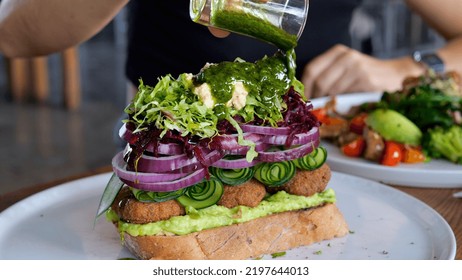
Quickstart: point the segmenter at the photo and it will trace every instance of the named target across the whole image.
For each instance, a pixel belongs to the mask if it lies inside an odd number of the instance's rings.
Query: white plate
[[[319,243],[289,251],[286,255],[278,259],[455,259],[456,244],[454,234],[445,220],[430,207],[418,200],[400,191],[373,181],[349,175],[334,172],[329,186],[337,192],[339,207],[346,219],[352,232],[344,237]],[[111,174],[107,173],[78,180],[57,186],[34,195],[19,202],[0,213],[0,259],[116,259],[133,257],[130,253],[121,246],[118,234],[113,226],[103,218],[99,219],[93,224],[95,214],[101,194]]]
[[[384,166],[361,158],[356,158],[348,157],[342,154],[339,148],[323,140],[322,144],[328,151],[328,156],[327,160],[332,170],[355,175],[379,181],[388,184],[417,187],[452,188],[458,188],[462,187],[462,166],[450,162],[445,160],[432,160],[428,163],[412,164],[403,164],[393,167]],[[348,94],[337,96],[337,108],[339,112],[347,112],[351,106],[358,105],[367,102],[378,101],[382,94],[380,93],[360,93],[356,94]],[[312,100],[314,108],[322,107],[330,98],[318,98]]]

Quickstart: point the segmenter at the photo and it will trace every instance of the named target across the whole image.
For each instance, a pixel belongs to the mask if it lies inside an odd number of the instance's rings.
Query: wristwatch
[[[413,58],[415,62],[422,64],[425,68],[431,69],[437,73],[442,73],[445,71],[445,67],[444,63],[440,57],[435,53],[423,53],[419,51],[415,51],[413,54]]]

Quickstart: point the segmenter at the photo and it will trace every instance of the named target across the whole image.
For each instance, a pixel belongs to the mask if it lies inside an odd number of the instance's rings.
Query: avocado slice
[[[390,109],[376,109],[369,114],[365,121],[367,125],[382,136],[385,140],[394,141],[415,146],[420,145],[422,136],[421,130],[411,121],[406,117],[400,113],[394,110]]]

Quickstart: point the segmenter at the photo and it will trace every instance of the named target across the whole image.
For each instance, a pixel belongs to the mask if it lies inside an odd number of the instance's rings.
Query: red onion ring
[[[133,182],[146,183],[162,182],[175,180],[184,177],[188,175],[188,173],[146,173],[130,171],[126,170],[126,163],[123,158],[123,150],[114,156],[112,160],[112,164],[113,170],[118,177],[125,180]]]
[[[244,132],[251,133],[255,133],[265,135],[286,135],[290,134],[291,130],[289,127],[274,127],[262,126],[245,124],[241,124],[240,126],[243,131]]]
[[[296,134],[290,144],[290,146],[299,145],[303,145],[308,143],[314,141],[319,138],[319,131],[318,127],[313,127],[310,131],[302,133]],[[263,138],[262,142],[273,145],[285,145],[287,140],[288,135],[268,135]]]
[[[245,155],[249,151],[250,147],[248,146],[243,146],[239,145],[238,140],[238,134],[230,134],[228,135],[219,135],[214,137],[209,145],[210,149],[223,149],[225,155]],[[251,141],[255,143],[255,152],[264,151],[271,146],[261,141],[265,136],[257,134],[251,133],[244,133],[243,137],[246,140]]]
[[[223,134],[221,135],[217,135],[212,138],[210,144],[209,142],[209,147],[212,149],[222,149],[226,151],[238,149],[244,147],[238,144],[238,134]],[[243,136],[244,140],[246,140],[251,141],[255,143],[260,142],[260,141],[263,137],[264,136],[258,134],[252,133],[244,133]]]
[[[245,146],[239,146],[239,148],[233,150],[229,150],[225,151],[225,154],[228,155],[246,155],[250,148],[251,147]],[[263,151],[267,150],[272,145],[262,142],[259,142],[255,143],[255,150],[257,153]]]
[[[131,143],[135,142],[137,137],[133,134],[133,132],[126,127],[126,124],[123,124],[119,130],[119,137],[129,143]]]
[[[259,161],[254,159],[253,161],[249,162],[244,158],[231,160],[222,158],[211,165],[211,166],[224,169],[237,169],[246,168],[254,166],[259,163]]]
[[[184,153],[183,145],[178,144],[174,143],[168,143],[166,144],[162,143],[158,143],[157,149],[157,153],[159,154],[166,155],[179,155]],[[146,148],[146,151],[154,153],[154,149],[155,149],[154,145],[151,141]]]
[[[188,167],[190,171],[191,170],[196,170],[204,167],[197,157],[190,158],[185,154],[161,157],[156,157],[143,154],[138,161],[137,170],[141,172],[157,173],[166,172],[173,172],[173,171]],[[214,150],[205,154],[204,159],[204,166],[210,166],[210,165],[223,157],[223,153],[218,150]]]
[[[121,178],[121,181],[128,185],[137,189],[149,191],[160,192],[166,192],[178,190],[198,183],[202,181],[205,177],[206,173],[206,169],[202,168],[186,176],[176,180],[165,182],[160,182],[146,183],[136,182],[124,179]]]
[[[313,150],[319,146],[320,140],[318,139],[316,140],[297,147],[284,150],[276,151],[264,152],[260,152],[257,157],[257,160],[264,162],[274,162],[287,161],[299,158],[307,154],[312,152]]]

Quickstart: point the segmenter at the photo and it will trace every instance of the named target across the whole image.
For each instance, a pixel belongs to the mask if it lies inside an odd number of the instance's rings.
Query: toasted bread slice
[[[346,235],[348,231],[348,226],[342,214],[335,204],[326,204],[322,206],[305,210],[293,211],[274,214],[244,223],[210,229],[179,236],[132,236],[125,232],[124,238],[125,246],[137,257],[141,259],[216,259],[220,260],[227,259],[243,259],[256,258],[262,255],[285,251],[291,249]]]

